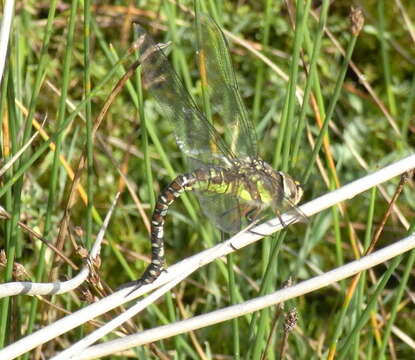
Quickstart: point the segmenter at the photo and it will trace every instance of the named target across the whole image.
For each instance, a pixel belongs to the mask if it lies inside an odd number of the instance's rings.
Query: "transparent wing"
[[[216,227],[225,232],[233,234],[237,232],[241,229],[241,225],[245,219],[242,214],[239,200],[232,194],[208,193],[201,193],[197,192],[201,208]]]
[[[247,118],[245,109],[238,92],[226,42],[222,33],[215,23],[207,17],[203,17],[202,21],[207,23],[206,32],[201,38],[202,42],[201,47],[206,63],[210,99],[213,103],[214,117],[219,117],[223,119],[220,125],[223,132],[224,138],[218,133],[202,112],[198,108],[169,63],[160,46],[154,42],[144,29],[137,25],[136,29],[138,36],[137,45],[141,67],[141,74],[144,87],[154,96],[162,110],[163,114],[171,121],[179,148],[188,157],[190,169],[213,166],[228,166],[237,151],[238,156],[256,156],[255,133]],[[234,233],[240,229],[243,216],[241,212],[241,204],[233,194],[214,194],[196,190],[203,211],[217,227],[226,232]],[[209,43],[204,45],[205,40]]]
[[[228,44],[224,35],[219,27],[212,18],[205,14],[200,14],[197,24],[199,55],[199,65],[201,78],[204,83],[210,103],[212,112],[212,116],[216,129],[223,131],[225,140],[237,157],[244,157],[246,156],[257,157],[257,142],[255,130],[251,121],[248,117],[247,112],[240,96],[236,79],[230,57]]]
[[[178,146],[185,155],[192,159],[196,159],[198,164],[204,164],[204,166],[215,164],[220,164],[224,158],[233,156],[228,148],[213,127],[197,107],[190,95],[186,90],[178,76],[169,63],[165,55],[159,45],[155,43],[146,31],[140,26],[136,24],[136,30],[138,37],[136,44],[139,54],[139,59],[141,67],[141,74],[143,85],[156,99],[164,115],[171,121]],[[214,151],[218,154],[213,155]]]

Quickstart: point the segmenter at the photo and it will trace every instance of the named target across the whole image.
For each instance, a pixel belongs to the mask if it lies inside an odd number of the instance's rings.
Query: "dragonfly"
[[[199,14],[197,27],[198,37],[199,70],[207,103],[205,112],[197,105],[170,64],[161,44],[157,44],[140,25],[136,25],[137,39],[136,46],[138,50],[143,87],[155,98],[164,116],[170,120],[179,149],[186,156],[189,172],[179,175],[159,194],[151,220],[151,261],[140,279],[135,282],[137,287],[151,283],[165,270],[164,229],[167,213],[170,207],[184,192],[191,191],[195,192],[203,212],[221,231],[232,234],[238,232],[244,223],[250,223],[259,216],[264,209],[271,209],[277,216],[284,211],[294,208],[302,198],[303,190],[300,184],[291,176],[281,171],[275,170],[258,156],[255,129],[242,100],[231,61],[228,43],[218,24],[208,14]],[[214,125],[220,122],[220,128]]]

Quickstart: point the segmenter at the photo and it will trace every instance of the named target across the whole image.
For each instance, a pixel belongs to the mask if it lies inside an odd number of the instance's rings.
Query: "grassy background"
[[[168,1],[99,1],[99,5],[86,2],[27,1],[17,3],[6,71],[2,84],[0,99],[2,160],[17,152],[45,118],[44,133],[57,144],[54,152],[44,137],[37,137],[23,157],[2,177],[1,203],[12,217],[1,222],[0,243],[9,262],[3,261],[3,280],[54,281],[70,277],[77,272],[17,225],[18,219],[60,248],[75,264],[82,264],[74,245],[88,248],[97,233],[100,223],[117,191],[122,193],[101,253],[100,281],[86,285],[83,290],[61,296],[37,298],[22,296],[1,300],[0,344],[10,343],[106,294],[122,283],[138,278],[147,265],[150,248],[148,223],[157,193],[187,167],[173,139],[171,124],[160,116],[155,101],[140,89],[138,76],[133,76],[112,104],[96,134],[93,146],[91,129],[106,100],[134,57],[126,52],[133,40],[132,21],[140,22],[159,42],[172,41],[170,60],[195,98],[201,93],[196,63],[193,1],[180,1],[180,6]],[[414,2],[354,1],[365,13],[366,25],[357,38],[350,34],[349,4],[336,2],[328,9],[327,26],[314,62],[312,52],[319,40],[318,16],[327,2],[313,4],[303,27],[296,21],[295,2],[249,1],[202,1],[202,10],[211,14],[231,34],[230,49],[241,93],[258,133],[260,153],[265,160],[287,171],[304,184],[304,202],[413,152],[415,130],[413,108],[415,93]],[[355,290],[349,280],[287,303],[284,309],[276,308],[204,329],[135,350],[141,359],[160,358],[224,358],[271,359],[287,356],[296,359],[320,358],[334,353],[337,357],[410,359],[413,355],[414,315],[412,266],[414,253],[362,275]],[[406,236],[403,217],[412,224],[415,201],[413,183],[408,183],[396,202],[403,216],[391,213],[384,227],[380,225],[389,204],[378,188],[316,216],[306,224],[296,225],[279,235],[247,248],[227,260],[235,269],[228,272],[225,262],[217,262],[197,272],[158,304],[136,318],[134,323],[121,330],[128,333],[217,309],[281,287],[290,278],[297,282],[355,259],[369,244],[380,227],[378,248]],[[220,241],[220,235],[201,212],[193,195],[176,202],[169,214],[165,232],[169,265]],[[48,357],[96,327],[92,324],[59,337],[25,358]],[[91,202],[87,207],[80,193],[73,190],[73,180],[58,155],[75,170],[83,154],[92,165],[79,172],[80,180]],[[310,88],[313,97],[303,113],[294,96],[294,85],[305,90],[311,63],[316,70]],[[283,329],[284,316],[295,309],[298,316],[297,326],[288,336]],[[364,77],[344,64],[343,49],[353,51],[352,60]],[[383,186],[384,192],[392,197],[398,185],[399,178]],[[327,134],[318,153],[318,158],[311,157],[320,134]],[[276,65],[292,81],[290,86],[275,70]],[[325,118],[332,121],[326,132],[320,132]],[[259,59],[256,50],[268,57],[268,64]],[[271,276],[264,280],[264,272],[270,262]],[[344,81],[339,82],[342,71],[346,71]],[[116,60],[126,57],[121,67]],[[409,338],[397,337],[398,330]],[[302,0],[300,14],[305,12]]]

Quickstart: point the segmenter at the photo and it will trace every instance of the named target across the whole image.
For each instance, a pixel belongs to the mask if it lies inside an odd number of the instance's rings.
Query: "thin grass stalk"
[[[16,97],[14,103],[16,106],[16,100],[23,103],[25,100],[24,85],[26,80],[24,76],[25,72],[24,65],[26,60],[24,55],[28,41],[24,41],[24,45],[18,46],[22,44],[21,37],[18,31],[14,31],[14,43],[18,44],[13,52],[10,52],[14,59],[14,65],[15,74],[13,75],[15,86],[15,95]],[[12,310],[18,316],[14,316],[11,324],[13,324],[15,328],[14,334],[11,335],[15,338],[20,337],[22,332],[21,330],[25,324],[25,316],[20,313],[18,315],[16,309],[22,309],[25,305],[24,299],[20,297],[14,302]],[[22,258],[22,254],[25,247],[25,243],[21,229],[19,229],[17,233],[17,239],[16,258]],[[24,116],[22,111],[20,108],[16,113],[16,123],[19,127],[19,129],[23,128],[24,120]],[[23,143],[19,146],[24,147]],[[19,216],[21,212],[19,208]],[[12,56],[9,57],[12,59]]]
[[[402,140],[406,145],[407,143],[408,131],[411,118],[413,118],[413,112],[415,100],[415,72],[413,75],[411,86],[409,92],[409,96],[406,104],[405,105],[404,116],[403,114],[401,132],[402,136]]]
[[[232,253],[227,256],[228,279],[229,279],[228,283],[228,287],[230,296],[230,302],[233,306],[238,303],[237,294],[237,287],[235,279],[234,266],[234,257]],[[240,336],[239,329],[239,320],[240,319],[236,318],[231,321],[232,326],[233,352],[233,359],[237,360],[241,360]],[[225,234],[221,233],[222,237],[222,240],[224,240],[224,235]]]
[[[7,99],[8,120],[9,140],[8,138],[11,154],[17,153],[21,145],[18,141],[19,135],[19,130],[21,125],[19,122],[18,114],[18,110],[15,104],[16,97],[15,90],[14,81],[10,80],[15,77],[15,63],[12,61],[10,61],[7,70],[8,74],[6,83],[7,87],[6,93]],[[13,204],[13,211],[20,213],[20,190],[17,194],[12,196],[19,201]],[[13,169],[15,172],[18,168],[18,163],[14,163]],[[13,48],[14,51],[18,51],[17,46]],[[18,188],[16,185],[15,187],[16,191]],[[13,223],[13,225],[17,225],[17,223]]]
[[[304,39],[307,51],[309,55],[311,54],[309,66],[308,75],[304,92],[303,101],[295,133],[295,137],[292,155],[294,162],[297,160],[303,132],[304,131],[306,114],[309,106],[309,101],[313,83],[313,82],[317,76],[317,61],[320,55],[321,43],[323,37],[326,24],[329,5],[330,4],[329,0],[323,0],[322,7],[320,14],[318,29],[315,37],[313,40],[314,45],[311,51],[311,46],[310,33],[307,27],[304,28],[305,34]]]
[[[352,33],[346,52],[345,57],[339,72],[331,100],[328,107],[327,113],[324,120],[323,126],[316,141],[310,160],[302,178],[305,184],[308,180],[314,165],[316,159],[322,145],[324,137],[327,133],[329,123],[333,115],[337,102],[339,98],[346,72],[348,68],[351,58],[359,33]]]
[[[148,124],[146,116],[144,110],[144,106],[143,91],[141,77],[141,66],[136,71],[136,76],[135,80],[137,92],[137,107],[138,117],[141,124],[140,130],[141,134],[142,149],[144,157],[144,170],[145,176],[147,183],[148,193],[151,209],[154,209],[156,200],[153,188],[153,178],[151,166],[151,161],[149,145],[148,132]],[[135,57],[138,59],[138,56]]]
[[[223,2],[219,1],[212,0],[208,0],[206,8],[204,11],[208,12],[207,7],[209,8],[209,14],[210,12],[212,16],[221,26],[222,24],[222,17],[223,11],[222,6],[223,8]]]
[[[1,300],[0,305],[0,347],[4,347],[6,334],[7,334],[8,324],[9,307],[10,299],[6,298]],[[8,76],[9,73],[8,67],[4,69],[2,81],[0,85],[0,111],[1,119],[4,119],[4,110],[8,108],[6,104],[7,98]],[[7,131],[7,123],[6,126],[2,123],[2,158],[6,159],[10,156],[9,141]],[[11,223],[10,221],[6,221],[4,226],[6,254],[8,254],[8,250],[10,241]],[[12,209],[12,191],[7,191],[4,196],[4,205],[6,209]],[[6,182],[9,175],[7,171],[3,177]],[[3,281],[7,281],[7,268],[5,274],[3,277]]]
[[[166,305],[167,305],[168,321],[167,323],[173,323],[177,321],[176,311],[176,307],[174,303],[173,299],[171,295],[171,291],[170,291],[166,293],[164,297]],[[182,336],[184,335],[177,335],[179,336],[175,336],[173,340],[175,344],[175,348],[179,359],[182,358],[182,350],[180,338],[184,337]],[[185,342],[185,339],[181,339],[184,340]]]
[[[318,111],[318,114],[323,120],[326,116],[326,107],[324,103],[324,98],[319,79],[319,76],[316,70],[312,76],[311,75],[312,79],[313,95],[316,102]]]
[[[364,241],[364,254],[368,250],[370,245],[373,231],[374,221],[374,217],[376,201],[377,187],[373,187],[371,191],[368,214],[366,226],[366,229]]]
[[[197,58],[198,56],[198,62],[201,85],[202,101],[203,109],[207,119],[212,124],[212,114],[208,89],[208,81],[206,71],[206,63],[205,54],[203,50],[202,40],[202,31],[201,24],[199,20],[200,9],[200,5],[199,1],[195,1],[195,19],[196,35],[198,51]]]
[[[16,186],[6,193],[6,204],[11,211],[11,220],[6,223],[6,230],[5,247],[7,260],[4,278],[5,281],[10,281],[13,276],[13,270],[18,244],[18,232],[20,231],[16,225],[19,220],[21,199],[20,192],[16,194]],[[13,83],[9,77],[13,73],[12,64],[8,63],[3,76],[3,88],[5,91],[5,100],[8,111],[8,125],[9,137],[8,142],[9,150],[11,155],[17,151],[18,144],[16,143],[17,139],[17,130],[15,105]],[[11,309],[10,304],[10,299],[2,299],[0,316],[2,323],[0,331],[0,343],[2,346],[9,341],[11,335],[7,328],[10,326],[9,318]]]
[[[6,78],[7,90],[7,100],[9,136],[9,143],[11,154],[16,154],[20,149],[21,144],[18,143],[19,134],[22,124],[22,117],[21,113],[16,106],[16,99],[22,99],[21,91],[19,91],[19,85],[22,81],[19,69],[19,60],[21,56],[19,43],[17,41],[10,52]],[[9,208],[11,208],[11,218],[7,228],[6,243],[6,250],[7,260],[5,276],[8,282],[13,278],[15,260],[21,257],[24,246],[20,227],[17,225],[20,219],[21,207],[21,187],[17,183],[7,197]],[[2,341],[7,341],[6,336],[8,335],[8,339],[22,335],[16,327],[17,333],[13,334],[9,331],[5,331],[5,338],[1,334]],[[14,306],[8,309],[12,311],[10,320],[16,312],[18,303],[15,303]],[[13,167],[14,172],[18,167],[18,161]],[[18,319],[14,319],[14,323],[18,323]],[[7,81],[12,78],[15,81]]]
[[[260,311],[259,319],[254,315],[253,316],[250,325],[250,334],[249,339],[254,338],[253,344],[251,345],[246,359],[260,359],[263,348],[266,343],[265,330],[269,323],[268,309]],[[286,232],[279,232],[273,240],[267,268],[262,280],[260,290],[258,295],[261,296],[269,292],[275,286],[271,286],[274,282],[279,252],[286,235]]]
[[[344,256],[342,246],[343,242],[342,241],[341,227],[339,213],[339,208],[337,207],[332,207],[331,211],[332,217],[332,225],[334,236],[335,245],[336,261],[336,266],[340,266],[344,264]],[[344,290],[344,284],[342,281],[341,284],[342,290]]]
[[[306,25],[311,4],[311,1],[307,1],[304,8],[304,0],[297,0],[296,5],[296,14],[295,29],[293,50],[291,58],[289,77],[290,78],[287,97],[288,105],[287,114],[286,112],[287,120],[286,142],[284,142],[282,168],[283,171],[287,171],[289,168],[292,135],[294,130],[294,114],[296,106],[296,98],[295,93],[298,80],[298,74],[300,62],[300,56],[304,35]]]
[[[365,235],[364,242],[364,252],[365,254],[370,245],[371,240],[373,231],[373,226],[376,201],[377,189],[376,187],[372,187],[370,196],[368,214],[367,218]],[[354,322],[360,317],[362,313],[362,309],[364,308],[366,299],[365,292],[367,288],[366,280],[367,276],[367,272],[363,272],[360,276],[359,282],[355,298],[356,299],[355,304],[353,311],[354,318]],[[358,358],[361,350],[360,347],[361,343],[362,333],[358,331],[355,335],[354,344],[352,351],[353,355],[353,358]],[[338,344],[338,337],[330,345]]]
[[[395,97],[393,92],[393,88],[390,64],[390,60],[389,56],[388,47],[389,47],[385,36],[386,34],[385,13],[384,0],[379,0],[377,3],[378,16],[379,24],[379,33],[380,49],[385,81],[386,93],[387,91],[388,106],[391,114],[394,118],[397,114],[397,110]]]
[[[262,61],[258,60],[256,62],[256,79],[254,96],[253,105],[252,115],[254,125],[258,122],[259,117],[261,113],[262,91],[264,81],[265,69],[266,71],[265,65]],[[261,30],[261,44],[263,49],[267,48],[269,41],[269,37],[271,22],[272,8],[273,0],[264,0],[265,4],[265,14],[263,18],[263,26]]]
[[[332,213],[332,223],[335,240],[336,262],[337,266],[340,266],[344,264],[344,257],[342,245],[343,245],[341,228],[339,214],[339,207],[332,207],[331,211]],[[336,187],[336,181],[335,177],[330,170],[330,190],[334,190]],[[343,292],[345,289],[345,285],[342,281],[340,284]]]
[[[20,35],[18,32],[14,32],[14,39],[15,37],[14,43],[16,44],[15,49],[11,54],[10,58],[14,65],[13,68],[13,78],[15,79],[14,84],[15,100],[23,102],[23,98],[24,96],[23,92],[24,82],[22,70],[22,61],[23,57],[22,50],[24,51],[21,46],[19,41],[20,39]],[[15,113],[16,119],[16,125],[18,125],[18,128],[21,129],[23,125],[23,114],[21,110],[14,106],[16,114]]]
[[[287,122],[288,116],[287,118],[288,108],[288,101],[285,99],[284,103],[281,116],[281,120],[278,126],[278,132],[275,149],[273,153],[273,157],[272,166],[275,169],[279,169],[282,165],[282,151],[284,140],[286,137]],[[289,92],[290,81],[287,86],[287,95]]]
[[[362,271],[357,288],[356,293],[353,299],[354,300],[353,305],[351,323],[356,323],[357,319],[361,317],[363,309],[365,305],[366,296],[365,291],[367,288],[367,273]],[[353,345],[351,351],[351,355],[353,359],[359,359],[360,354],[361,350],[361,346],[365,339],[361,337],[363,336],[361,332],[354,333]]]
[[[93,125],[91,101],[89,101],[85,104],[84,115],[85,113],[86,131],[86,177],[86,189],[88,201],[86,205],[86,220],[85,243],[87,248],[90,249],[92,242],[92,232],[93,220],[92,215],[94,200],[94,188],[93,149]],[[91,5],[90,0],[85,0],[83,4],[84,16],[83,30],[84,60],[83,78],[84,82],[84,96],[88,97],[91,92],[91,77],[90,58],[91,52],[90,47],[91,25]],[[85,326],[79,328],[77,336],[78,339],[84,337]],[[71,269],[67,270],[71,272]]]
[[[90,248],[92,241],[92,212],[94,201],[94,180],[93,157],[93,136],[92,132],[93,126],[91,101],[87,101],[85,105],[86,135],[87,168],[87,185],[86,183],[88,202],[86,208],[86,231],[85,235],[87,248]],[[91,75],[90,60],[91,52],[90,48],[91,26],[91,0],[85,0],[83,4],[84,9],[84,43],[84,95],[88,98],[91,92]]]
[[[172,60],[173,66],[181,75],[186,88],[189,90],[192,88],[192,82],[190,74],[190,70],[188,65],[181,45],[180,36],[177,31],[176,23],[178,19],[175,6],[169,2],[165,2],[164,9],[167,17],[169,30],[168,33],[171,38],[174,45],[172,51]]]

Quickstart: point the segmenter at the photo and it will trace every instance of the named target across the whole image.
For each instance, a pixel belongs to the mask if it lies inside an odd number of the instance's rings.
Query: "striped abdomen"
[[[192,190],[193,185],[197,181],[193,174],[187,175],[180,175],[163,191],[159,194],[155,208],[151,220],[151,248],[152,246],[151,262],[140,279],[138,281],[138,285],[148,284],[153,282],[160,274],[163,271],[165,263],[164,242],[164,225],[167,212],[171,204],[186,190]]]
[[[171,204],[185,191],[198,190],[213,193],[222,194],[231,193],[247,205],[239,214],[244,216],[255,214],[263,207],[270,206],[278,213],[284,209],[284,200],[291,206],[295,205],[301,200],[302,190],[299,184],[288,175],[278,171],[274,171],[270,166],[261,160],[249,159],[247,161],[235,160],[230,168],[216,167],[210,167],[198,169],[188,174],[178,176],[159,196],[151,219],[151,243],[152,249],[151,262],[142,276],[137,282],[137,286],[152,283],[162,272],[165,264],[164,243],[164,225],[167,212]]]
[[[165,265],[164,238],[164,227],[166,215],[171,204],[185,191],[189,191],[197,189],[211,191],[216,191],[214,187],[217,186],[227,187],[226,180],[227,171],[222,168],[216,168],[212,167],[207,169],[198,169],[191,173],[177,176],[170,184],[170,185],[159,194],[155,208],[151,220],[151,248],[152,246],[151,262],[138,282],[138,286],[151,283],[158,277],[163,270]]]

